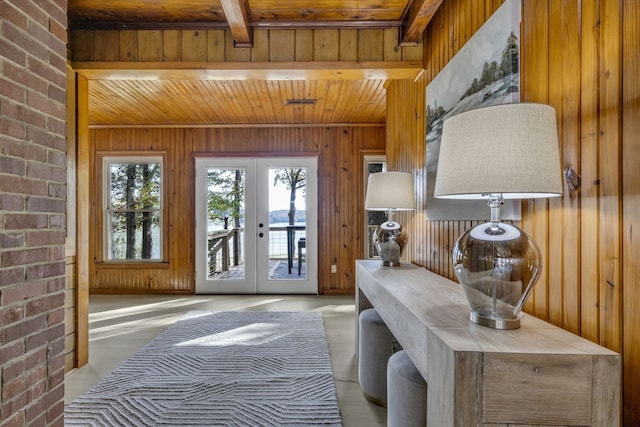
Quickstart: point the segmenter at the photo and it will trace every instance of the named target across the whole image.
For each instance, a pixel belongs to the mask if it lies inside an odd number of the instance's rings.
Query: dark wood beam
[[[443,0],[414,0],[408,4],[408,8],[404,14],[403,24],[400,29],[400,46],[408,46],[417,44],[429,22],[441,4]]]
[[[253,31],[250,25],[249,18],[249,8],[247,0],[220,0],[223,9],[231,32],[233,36],[235,47],[253,47]]]

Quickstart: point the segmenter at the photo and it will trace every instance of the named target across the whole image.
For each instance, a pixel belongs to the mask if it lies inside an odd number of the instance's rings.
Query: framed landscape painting
[[[427,194],[426,211],[428,220],[483,220],[489,218],[490,213],[485,200],[457,200],[437,199],[433,197],[437,169],[441,135],[443,122],[448,118],[465,111],[497,104],[519,102],[520,96],[520,66],[519,62],[520,30],[520,0],[507,0],[484,24],[430,83],[426,88],[427,112],[426,152],[427,174]],[[514,220],[520,219],[520,200],[506,200],[501,213],[501,219]]]

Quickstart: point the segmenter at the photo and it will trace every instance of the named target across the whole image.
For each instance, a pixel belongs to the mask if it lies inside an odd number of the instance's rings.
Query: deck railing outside
[[[244,240],[244,227],[239,228],[223,229],[208,232],[208,269],[210,277],[223,272],[229,271],[230,267],[238,266],[244,263],[245,259],[244,254],[244,248],[242,244]],[[287,236],[287,226],[269,226],[269,260],[287,260],[288,253],[287,250],[288,241]],[[296,230],[294,236],[294,243],[301,238],[306,238],[306,230]],[[294,244],[294,251],[298,247]]]

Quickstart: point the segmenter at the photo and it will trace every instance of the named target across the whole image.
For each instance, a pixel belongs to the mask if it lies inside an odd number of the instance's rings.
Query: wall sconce
[[[415,210],[414,182],[413,174],[405,172],[381,172],[369,174],[365,205],[365,210],[387,211],[387,221],[379,225],[372,236],[373,242],[385,266],[399,266],[402,254],[408,240],[407,234],[400,223],[394,221],[394,213],[398,210]]]
[[[563,191],[555,112],[553,108],[544,104],[516,103],[492,106],[464,112],[445,120],[443,127],[434,195],[439,198],[460,199],[487,199],[491,212],[491,220],[467,231],[458,239],[452,251],[452,259],[455,273],[464,291],[471,308],[471,321],[482,325],[499,329],[515,329],[520,327],[521,310],[536,284],[542,269],[540,252],[534,241],[518,227],[500,222],[500,209],[504,199],[525,199],[561,196]]]

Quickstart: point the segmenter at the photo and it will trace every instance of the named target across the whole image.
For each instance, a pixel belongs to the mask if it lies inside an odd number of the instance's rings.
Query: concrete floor
[[[90,299],[89,330],[89,364],[67,374],[65,380],[65,404],[70,402],[112,371],[143,346],[190,310],[222,311],[226,310],[247,311],[320,311],[323,316],[341,413],[345,427],[367,427],[386,426],[386,410],[367,401],[363,396],[358,382],[357,363],[355,356],[355,311],[354,298],[347,296],[283,296],[257,295],[241,296],[200,295],[186,296],[158,295],[93,295]]]

